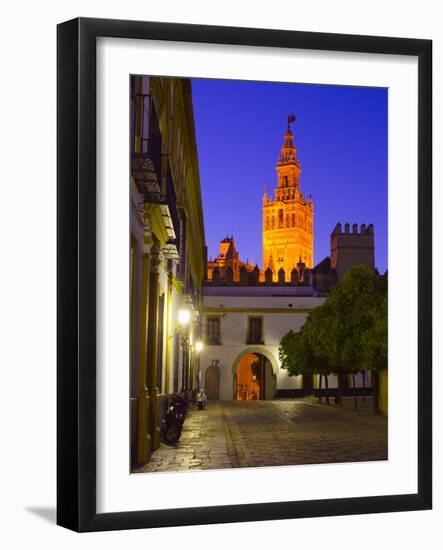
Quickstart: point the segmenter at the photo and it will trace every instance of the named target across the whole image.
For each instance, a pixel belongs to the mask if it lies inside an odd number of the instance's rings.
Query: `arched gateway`
[[[248,348],[238,356],[233,365],[233,386],[234,399],[239,400],[267,400],[274,399],[276,392],[276,375],[278,367],[273,355],[261,348]]]

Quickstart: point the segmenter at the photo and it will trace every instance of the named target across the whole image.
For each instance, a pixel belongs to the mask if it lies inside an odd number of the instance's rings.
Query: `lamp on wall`
[[[189,323],[191,317],[191,313],[189,309],[179,309],[178,314],[178,323],[183,327],[187,326]]]
[[[197,353],[200,353],[203,349],[203,342],[201,341],[197,341],[195,345],[195,349]]]

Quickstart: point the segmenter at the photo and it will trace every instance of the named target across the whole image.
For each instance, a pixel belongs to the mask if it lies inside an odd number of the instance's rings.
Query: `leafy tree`
[[[284,336],[279,347],[279,356],[283,368],[287,369],[290,376],[313,374],[319,374],[319,388],[321,391],[321,381],[323,376],[325,380],[326,392],[326,400],[329,405],[328,386],[327,376],[334,370],[328,356],[324,352],[323,339],[327,337],[328,333],[328,307],[318,308],[311,312],[305,324],[298,333],[291,331]]]
[[[308,374],[311,370],[314,364],[314,358],[308,337],[308,323],[306,323],[298,333],[291,330],[282,338],[279,348],[279,356],[282,367],[287,370],[289,376],[298,376]]]
[[[371,371],[374,401],[374,412],[379,415],[378,397],[379,399],[379,371],[388,368],[387,354],[388,346],[388,299],[387,294],[385,294],[378,308],[373,311],[373,322],[364,334],[363,337],[362,363],[364,368]]]
[[[353,379],[354,401],[355,407],[357,403],[355,392],[355,374],[370,368],[376,383],[373,384],[374,402],[378,404],[378,369],[382,363],[375,364],[365,359],[368,355],[366,339],[369,331],[373,330],[376,319],[382,314],[381,305],[386,292],[386,287],[377,274],[370,268],[366,266],[354,266],[346,275],[341,283],[336,285],[332,290],[327,301],[333,312],[333,321],[331,325],[330,338],[335,341],[335,351],[331,349],[329,351],[336,361],[337,373],[339,377],[339,393],[341,399],[343,375],[351,374]]]
[[[287,369],[290,376],[311,372],[326,375],[333,372],[338,376],[339,386],[338,396],[341,403],[343,377],[349,374],[353,376],[354,402],[356,406],[355,383],[355,373],[371,370],[373,379],[374,411],[378,411],[378,370],[387,367],[387,286],[371,268],[364,266],[355,266],[349,270],[342,282],[334,286],[324,304],[311,312],[305,324],[297,334],[291,331],[281,340],[279,352],[283,368]]]

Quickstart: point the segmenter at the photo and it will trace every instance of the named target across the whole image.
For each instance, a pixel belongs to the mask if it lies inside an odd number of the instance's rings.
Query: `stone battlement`
[[[335,235],[374,235],[374,227],[372,223],[367,226],[365,224],[361,224],[360,231],[356,223],[352,224],[352,233],[350,230],[350,224],[345,222],[343,231],[342,227],[342,223],[337,223],[331,234],[331,238]]]
[[[275,281],[274,272],[269,268],[262,272],[257,266],[252,270],[247,270],[243,265],[240,271],[240,276],[239,280],[234,280],[234,273],[232,268],[228,267],[225,272],[223,279],[220,270],[216,268],[212,270],[212,279],[206,281],[204,285],[213,286],[224,286],[228,285],[249,286],[311,286],[313,281],[313,270],[305,268],[305,264],[299,264],[300,269],[298,271],[295,267],[290,273],[290,280],[286,282],[286,273],[282,267],[277,273],[277,281]]]
[[[338,222],[330,236],[331,256],[331,268],[336,269],[338,281],[341,281],[347,271],[354,265],[366,265],[374,269],[375,265],[374,248],[374,227],[372,223],[368,225],[361,223],[360,229],[355,222],[352,226],[352,231],[349,223],[345,223],[343,229],[341,224]]]
[[[204,285],[206,288],[231,287],[239,288],[244,287],[287,289],[304,288],[308,291],[318,292],[322,293],[327,292],[336,281],[335,271],[330,270],[329,258],[327,258],[314,269],[306,268],[305,264],[301,263],[298,264],[299,269],[294,268],[290,271],[289,280],[286,280],[286,275],[285,271],[282,267],[276,274],[269,268],[264,271],[259,269],[257,265],[253,270],[247,270],[244,266],[240,270],[240,276],[239,280],[234,280],[232,268],[228,268],[222,278],[222,273],[217,268],[212,271],[212,279],[205,282]],[[325,265],[326,260],[328,265]]]

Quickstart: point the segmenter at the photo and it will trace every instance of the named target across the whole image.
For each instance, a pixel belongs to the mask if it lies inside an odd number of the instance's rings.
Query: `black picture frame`
[[[432,44],[431,40],[332,34],[306,32],[99,19],[79,18],[58,25],[57,96],[57,194],[57,271],[57,346],[57,454],[57,524],[79,532],[296,518],[430,509],[432,505],[432,229]],[[96,41],[97,37],[108,37],[271,47],[416,56],[418,60],[418,315],[418,490],[416,494],[219,506],[192,508],[111,513],[96,513],[96,251]]]

